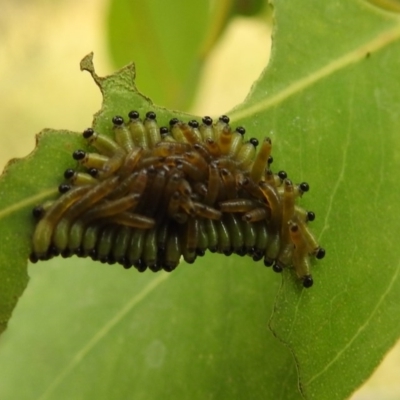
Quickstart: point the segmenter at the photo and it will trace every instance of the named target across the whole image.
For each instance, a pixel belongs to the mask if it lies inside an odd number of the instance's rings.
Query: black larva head
[[[98,176],[99,172],[100,171],[96,168],[92,168],[88,169],[89,176],[90,175],[95,178],[96,177]]]
[[[271,165],[273,162],[273,158],[274,157],[270,156],[268,158],[268,165]]]
[[[178,122],[179,124],[179,119],[177,118],[172,118],[169,122],[169,124],[171,127],[177,124]]]
[[[299,187],[300,191],[304,193],[304,192],[308,192],[310,188],[309,189],[309,184],[307,182],[303,182],[301,183],[300,183]]]
[[[313,284],[313,280],[311,275],[306,275],[305,277],[304,275],[303,282],[303,287],[308,288],[310,288]]]
[[[278,174],[279,177],[282,181],[286,179],[287,177],[287,173],[284,171],[279,171]]]
[[[32,263],[36,263],[40,260],[39,259],[36,254],[32,253],[31,253],[29,257],[29,261]]]
[[[49,255],[53,256],[57,256],[60,255],[60,251],[56,246],[52,245],[51,245],[49,249]]]
[[[225,115],[223,115],[219,117],[219,119],[220,121],[226,123],[227,125],[230,121],[229,117]]]
[[[74,159],[78,161],[84,159],[84,158],[86,154],[86,152],[82,150],[78,150],[74,151],[72,155]]]
[[[314,221],[316,216],[314,212],[310,211],[308,211],[307,214],[307,221]]]
[[[321,259],[325,257],[326,252],[325,249],[320,247],[317,251],[316,256],[317,259]]]
[[[66,169],[68,170],[65,170],[64,174],[64,178],[68,180],[72,178],[75,174],[75,170],[71,169]]]
[[[169,129],[167,127],[163,126],[164,127],[160,127],[160,134],[162,137],[166,135],[168,135],[169,131]]]
[[[94,135],[95,132],[94,131],[92,128],[90,128],[86,129],[83,133],[83,137],[86,139],[87,139]]]
[[[156,113],[151,111],[150,111],[146,113],[146,118],[152,120],[156,120]]]
[[[199,125],[198,121],[194,120],[192,120],[188,122],[188,125],[193,128],[198,128],[199,126]]]
[[[233,254],[233,250],[234,249],[231,248],[223,250],[223,254],[226,256],[229,256]]]
[[[124,121],[123,117],[119,116],[114,116],[112,119],[113,124],[116,126],[122,126],[124,123]]]
[[[254,138],[252,138],[248,141],[255,147],[257,147],[259,143],[258,139]]]
[[[135,120],[139,119],[140,115],[138,111],[132,110],[134,111],[130,111],[128,115],[131,120]]]
[[[71,186],[67,184],[60,184],[58,188],[58,190],[61,194],[65,193],[71,189]]]
[[[237,127],[235,131],[237,132],[243,136],[244,135],[246,131],[244,127],[240,126],[238,127]]]
[[[205,125],[210,126],[212,125],[213,121],[211,117],[207,116],[206,116],[202,118],[202,121]]]

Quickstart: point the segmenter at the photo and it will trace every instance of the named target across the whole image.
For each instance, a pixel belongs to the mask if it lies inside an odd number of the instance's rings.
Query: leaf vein
[[[399,275],[400,268],[396,268],[395,273],[385,291],[382,295],[367,319],[359,328],[351,339],[347,343],[326,366],[307,381],[306,384],[308,386],[315,380],[327,371],[349,348],[354,342],[368,326],[375,315],[388,295],[391,291]]]
[[[286,87],[277,93],[258,102],[252,106],[240,109],[230,112],[231,120],[237,120],[246,118],[276,106],[292,96],[300,92],[326,77],[332,75],[336,72],[364,58],[367,53],[374,52],[387,46],[393,42],[400,39],[400,24],[396,24],[394,28],[385,31],[371,40],[361,45],[340,57],[334,60],[317,70],[304,77],[299,79]]]
[[[82,361],[95,346],[98,345],[103,338],[136,306],[163,282],[170,276],[168,273],[161,273],[140,292],[133,296],[129,302],[112,318],[100,329],[96,333],[75,355],[65,367],[55,378],[39,398],[41,400],[49,399],[49,397],[60,384],[76,366],[80,364]]]

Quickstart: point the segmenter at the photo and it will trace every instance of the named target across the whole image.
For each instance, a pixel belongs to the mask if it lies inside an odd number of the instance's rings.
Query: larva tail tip
[[[246,255],[247,254],[247,250],[243,247],[239,248],[234,252],[238,255],[242,257]]]
[[[266,257],[264,259],[264,265],[267,267],[272,267],[274,263],[275,262],[271,259]]]
[[[281,273],[283,271],[283,267],[282,266],[277,264],[276,262],[272,267],[274,272],[279,273]]]
[[[279,177],[282,181],[286,179],[287,177],[287,173],[284,171],[282,170],[278,172],[278,175]]]
[[[32,263],[36,263],[40,260],[39,259],[35,253],[31,253],[29,256],[29,261]]]
[[[260,261],[263,257],[263,253],[261,251],[255,250],[252,257],[253,259],[253,261]]]
[[[60,255],[60,251],[56,246],[52,245],[49,249],[49,255],[54,256],[58,256]]]
[[[146,118],[152,120],[156,120],[156,113],[152,111],[150,111],[146,113]]]

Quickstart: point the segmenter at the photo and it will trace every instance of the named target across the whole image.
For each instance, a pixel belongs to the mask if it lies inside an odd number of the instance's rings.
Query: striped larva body
[[[147,269],[171,271],[177,267],[182,256],[189,264],[208,250],[225,254],[250,255],[254,261],[264,260],[264,264],[279,272],[292,265],[306,288],[313,284],[310,271],[311,257],[323,258],[325,251],[319,246],[307,223],[315,218],[314,213],[304,210],[296,202],[309,188],[307,183],[294,185],[283,170],[275,174],[270,170],[272,142],[268,137],[260,143],[254,137],[246,141],[244,128],[231,129],[228,117],[222,116],[214,123],[210,117],[204,117],[201,123],[193,120],[186,123],[173,118],[168,127],[158,127],[155,112],[148,112],[142,121],[137,111],[130,111],[128,121],[119,116],[112,118],[114,138],[97,133],[89,127],[82,135],[94,152],[78,150],[72,155],[78,164],[78,170],[67,169],[64,176],[68,182],[60,185],[61,196],[53,202],[34,208],[34,215],[39,219],[33,237],[31,261],[46,260],[56,255],[90,257],[101,262],[120,263],[126,268],[135,267],[141,272]]]

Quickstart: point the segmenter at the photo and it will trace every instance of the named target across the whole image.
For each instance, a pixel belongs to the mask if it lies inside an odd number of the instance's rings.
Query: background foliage
[[[400,20],[398,16],[361,1],[304,2],[301,9],[292,7],[287,2],[275,0],[274,44],[271,62],[245,101],[230,113],[234,124],[244,124],[253,137],[271,136],[274,144],[274,170],[285,169],[295,181],[307,180],[313,189],[302,203],[318,212],[313,228],[328,251],[328,258],[314,268],[315,287],[307,291],[302,289],[289,270],[283,274],[283,279],[249,260],[236,257],[208,256],[191,266],[182,265],[172,274],[142,274],[79,260],[55,260],[35,266],[31,273],[34,277],[18,306],[11,330],[4,335],[0,353],[0,397],[24,399],[113,398],[205,397],[301,399],[298,385],[306,398],[327,399],[344,399],[365,380],[399,336],[399,261],[396,250],[399,221],[393,215],[398,194],[395,180],[399,165],[400,98],[399,81]],[[29,212],[33,204],[52,194],[66,166],[71,165],[70,152],[83,144],[79,135],[64,131],[48,132],[41,135],[40,145],[33,156],[10,166],[1,181],[0,220],[0,231],[4,245],[1,249],[1,322],[6,320],[26,281],[26,261],[31,230]],[[107,131],[111,114],[126,112],[133,107],[148,107],[146,99],[136,93],[131,85],[133,70],[128,68],[105,81],[105,105],[94,121],[99,130]],[[161,124],[170,118],[170,111],[156,108]]]

